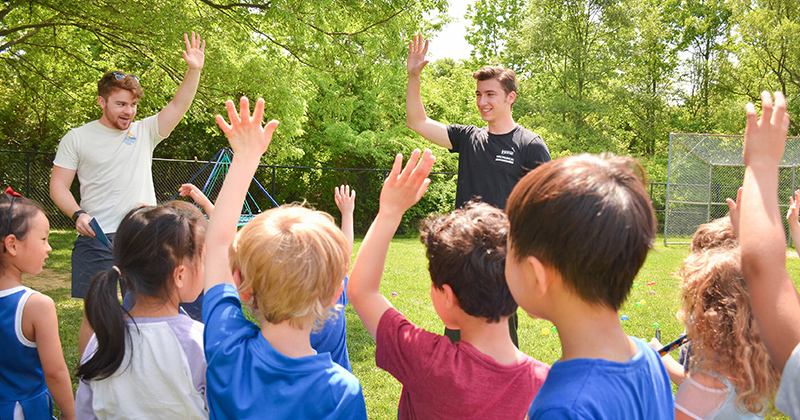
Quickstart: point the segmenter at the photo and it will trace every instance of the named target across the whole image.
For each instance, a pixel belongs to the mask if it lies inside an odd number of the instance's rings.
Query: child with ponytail
[[[193,302],[203,288],[203,254],[206,220],[196,207],[186,202],[175,201],[156,207],[140,207],[126,214],[116,233],[113,253],[115,265],[94,278],[88,292],[85,303],[87,318],[95,333],[83,355],[77,374],[81,379],[76,398],[76,406],[80,419],[107,418],[163,418],[206,419],[205,376],[206,363],[203,353],[203,325],[178,312],[180,302]],[[119,280],[125,284],[135,301],[129,312],[121,307],[115,286]]]
[[[39,205],[8,188],[0,197],[0,230],[4,247],[0,255],[0,342],[2,346],[0,353],[0,419],[52,419],[52,399],[56,402],[62,413],[62,419],[75,419],[75,412],[70,377],[61,348],[55,304],[51,298],[22,285],[22,273],[40,274],[51,249],[48,243],[49,223],[44,213]]]

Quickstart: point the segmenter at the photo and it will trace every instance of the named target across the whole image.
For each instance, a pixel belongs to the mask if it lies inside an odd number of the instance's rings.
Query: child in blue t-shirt
[[[210,418],[229,419],[281,418],[290,419],[366,419],[366,408],[360,383],[350,372],[332,360],[329,353],[318,354],[311,346],[309,337],[313,328],[327,317],[342,291],[350,260],[347,239],[328,214],[290,205],[271,209],[254,218],[237,235],[236,228],[248,186],[278,124],[274,119],[262,128],[264,101],[259,98],[251,118],[248,98],[242,97],[238,116],[231,100],[226,103],[230,125],[218,114],[216,119],[235,153],[208,227],[206,239],[205,292],[203,311],[205,352],[208,365],[206,377]],[[241,301],[247,303],[261,325],[255,325],[243,316]]]
[[[345,313],[345,308],[348,303],[346,286],[349,278],[345,277],[345,286],[334,307],[336,314],[325,322],[321,329],[317,331],[312,330],[310,338],[312,347],[319,353],[329,352],[334,361],[352,373],[347,346],[347,335]],[[335,202],[342,215],[341,229],[347,239],[350,253],[352,252],[354,240],[353,217],[356,192],[347,185],[335,187],[334,196]]]
[[[345,314],[345,308],[348,303],[346,287],[348,280],[345,276],[345,287],[334,307],[336,314],[326,321],[319,330],[312,329],[310,339],[312,348],[319,353],[329,352],[334,361],[352,373],[347,346],[347,336]],[[353,216],[356,192],[350,189],[350,185],[342,185],[335,188],[334,195],[335,202],[342,215],[341,229],[347,239],[350,252],[352,253],[354,239]],[[182,185],[179,191],[179,195],[191,197],[205,212],[210,217],[215,207],[208,198],[198,187],[190,183]],[[202,294],[197,302],[202,303]],[[202,307],[198,305],[198,311]]]
[[[634,159],[583,154],[561,158],[541,165],[522,178],[510,195],[506,209],[510,224],[505,278],[516,301],[529,315],[553,321],[558,330],[562,348],[562,358],[553,364],[546,380],[529,409],[530,419],[673,419],[675,414],[669,378],[655,351],[641,340],[629,336],[623,331],[618,310],[625,300],[655,238],[656,220],[643,179],[643,168]]]

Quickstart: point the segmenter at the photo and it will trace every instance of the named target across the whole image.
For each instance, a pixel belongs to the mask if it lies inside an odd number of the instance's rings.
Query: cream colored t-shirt
[[[156,114],[139,121],[134,121],[128,130],[119,130],[106,127],[96,120],[70,131],[61,139],[54,162],[56,166],[71,170],[76,170],[80,186],[80,207],[96,219],[105,233],[114,233],[125,215],[132,209],[142,204],[155,205],[156,201],[152,176],[152,160],[153,150],[164,138],[158,134],[158,119]]]

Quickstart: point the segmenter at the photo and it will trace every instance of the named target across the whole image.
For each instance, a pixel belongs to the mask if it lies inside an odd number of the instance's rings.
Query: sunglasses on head
[[[127,76],[131,78],[137,82],[138,84],[139,80],[139,77],[132,75],[126,74],[122,72],[114,71],[116,72],[112,72],[112,75],[118,80],[124,80]]]

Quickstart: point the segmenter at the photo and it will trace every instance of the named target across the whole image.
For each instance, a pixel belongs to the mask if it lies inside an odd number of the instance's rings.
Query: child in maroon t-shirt
[[[420,151],[415,149],[402,172],[402,155],[396,157],[392,171],[384,184],[380,199],[380,210],[359,251],[348,285],[349,298],[364,325],[376,342],[376,361],[378,366],[390,373],[403,384],[399,407],[399,418],[523,419],[550,367],[519,351],[512,343],[507,326],[507,318],[516,311],[517,306],[506,284],[504,272],[508,223],[503,211],[483,203],[472,203],[447,215],[426,220],[421,239],[426,245],[432,282],[431,297],[436,312],[448,328],[461,330],[462,340],[454,344],[446,337],[428,332],[407,321],[378,290],[389,245],[405,211],[420,199],[430,181],[426,178],[435,160],[428,149],[420,158]]]

